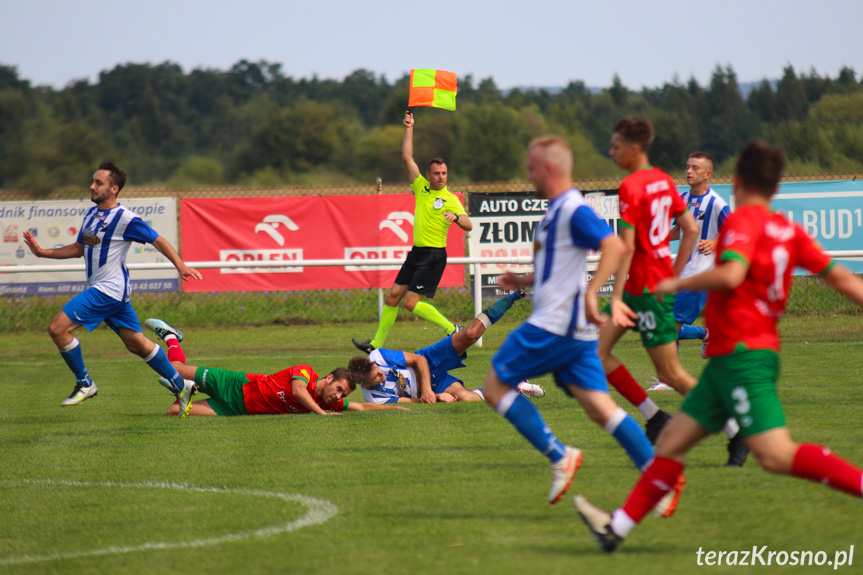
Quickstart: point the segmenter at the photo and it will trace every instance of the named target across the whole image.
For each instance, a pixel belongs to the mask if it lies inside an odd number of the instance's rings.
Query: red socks
[[[624,365],[620,365],[619,367],[607,375],[608,383],[612,385],[621,395],[635,407],[639,406],[649,397],[646,392],[631,375]]]
[[[831,453],[829,448],[815,444],[800,444],[792,463],[791,474],[804,479],[825,484],[833,488],[863,498],[863,472],[848,462]]]
[[[185,364],[186,362],[186,357],[176,337],[170,337],[164,341],[168,348],[167,355],[169,362],[178,361]]]
[[[656,505],[668,491],[674,487],[684,468],[683,464],[667,458],[656,457],[654,461],[642,475],[629,496],[622,508],[628,517],[637,523],[641,521]]]

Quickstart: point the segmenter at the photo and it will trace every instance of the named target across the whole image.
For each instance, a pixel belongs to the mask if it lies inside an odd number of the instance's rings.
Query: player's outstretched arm
[[[506,271],[498,277],[497,283],[502,289],[508,292],[518,289],[526,289],[533,285],[533,273],[522,275],[518,275],[510,271]]]
[[[620,231],[620,238],[626,250],[619,260],[619,264],[615,272],[615,279],[613,291],[611,298],[611,318],[614,326],[631,327],[635,325],[634,320],[638,316],[623,301],[624,288],[634,253],[635,245],[635,229],[625,225]]]
[[[616,235],[610,234],[600,244],[600,259],[591,281],[587,288],[585,299],[585,312],[587,320],[596,325],[602,326],[607,322],[608,316],[599,312],[598,305],[598,293],[619,266],[621,259],[629,252],[626,246]]]
[[[411,112],[407,110],[403,122],[405,129],[405,133],[402,148],[402,157],[410,183],[414,182],[420,174],[420,170],[415,161],[413,155],[413,138],[414,118]]]
[[[822,277],[827,284],[838,292],[859,305],[863,305],[863,280],[862,280],[845,267],[835,263]]]
[[[327,412],[316,403],[308,390],[308,382],[299,378],[294,378],[292,381],[292,394],[301,404],[312,412],[321,415],[333,415],[338,413],[331,412]]]
[[[676,218],[676,220],[682,234],[677,256],[674,263],[674,274],[679,278],[684,268],[689,261],[693,250],[699,238],[699,230],[697,222],[691,212],[687,210]]]
[[[182,260],[179,255],[170,243],[160,236],[151,244],[170,261],[178,271],[181,279],[185,281],[191,278],[200,280],[203,276],[195,269],[187,266]]]
[[[712,270],[681,279],[667,279],[658,284],[655,294],[657,298],[683,290],[694,291],[724,291],[733,289],[739,286],[744,280],[748,271],[748,266],[739,260],[731,259],[723,262]]]
[[[33,254],[38,257],[52,259],[69,259],[82,257],[84,253],[84,245],[78,242],[58,248],[46,249],[42,248],[33,236],[30,231],[25,231],[23,235],[23,240]]]
[[[371,403],[349,402],[347,406],[347,411],[363,411],[386,410],[409,410],[408,408],[391,404],[377,404]]]
[[[427,359],[423,356],[407,352],[404,352],[406,366],[414,368],[416,374],[419,381],[417,383],[420,394],[420,399],[422,403],[436,403],[436,397],[431,388],[430,372]]]

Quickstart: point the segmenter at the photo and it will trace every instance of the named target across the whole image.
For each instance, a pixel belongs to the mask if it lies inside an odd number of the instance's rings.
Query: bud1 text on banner
[[[455,73],[440,70],[424,69],[413,69],[410,74],[409,107],[418,106],[426,106],[442,108],[450,110],[456,110],[457,77]]]

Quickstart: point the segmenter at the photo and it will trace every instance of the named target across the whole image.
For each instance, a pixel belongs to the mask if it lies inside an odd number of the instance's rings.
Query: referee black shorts
[[[447,264],[447,257],[446,248],[428,247],[418,247],[414,246],[409,253],[395,280],[395,284],[406,285],[410,291],[423,295],[429,298],[433,298]]]

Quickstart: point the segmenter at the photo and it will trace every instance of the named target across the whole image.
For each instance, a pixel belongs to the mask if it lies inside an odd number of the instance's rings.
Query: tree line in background
[[[388,183],[406,180],[400,154],[403,129],[401,122],[408,99],[408,75],[392,83],[361,68],[341,80],[295,79],[285,74],[279,63],[241,61],[228,70],[196,69],[186,74],[178,64],[125,64],[101,73],[97,84],[79,80],[58,91],[20,79],[15,67],[0,65],[0,188],[41,191],[82,186],[97,163],[108,158],[127,168],[132,185],[166,185],[175,189],[223,185],[263,186],[340,184],[371,181],[379,175]],[[447,157],[453,182],[523,179],[526,143],[534,136],[551,131],[568,137],[575,153],[576,178],[620,177],[620,172],[606,156],[612,128],[619,118],[633,114],[651,119],[658,135],[649,153],[654,165],[679,174],[689,152],[702,149],[715,157],[718,173],[730,173],[734,154],[751,138],[762,137],[785,148],[791,161],[789,174],[860,173],[863,169],[863,77],[858,83],[854,69],[843,68],[836,78],[797,73],[789,65],[778,82],[761,81],[744,98],[732,67],[716,66],[708,86],[676,80],[654,89],[630,90],[615,76],[611,87],[597,91],[575,81],[559,91],[520,89],[501,91],[490,77],[476,83],[470,75],[459,79],[458,110],[454,113],[430,108],[416,109],[415,155],[419,163],[433,156]]]

